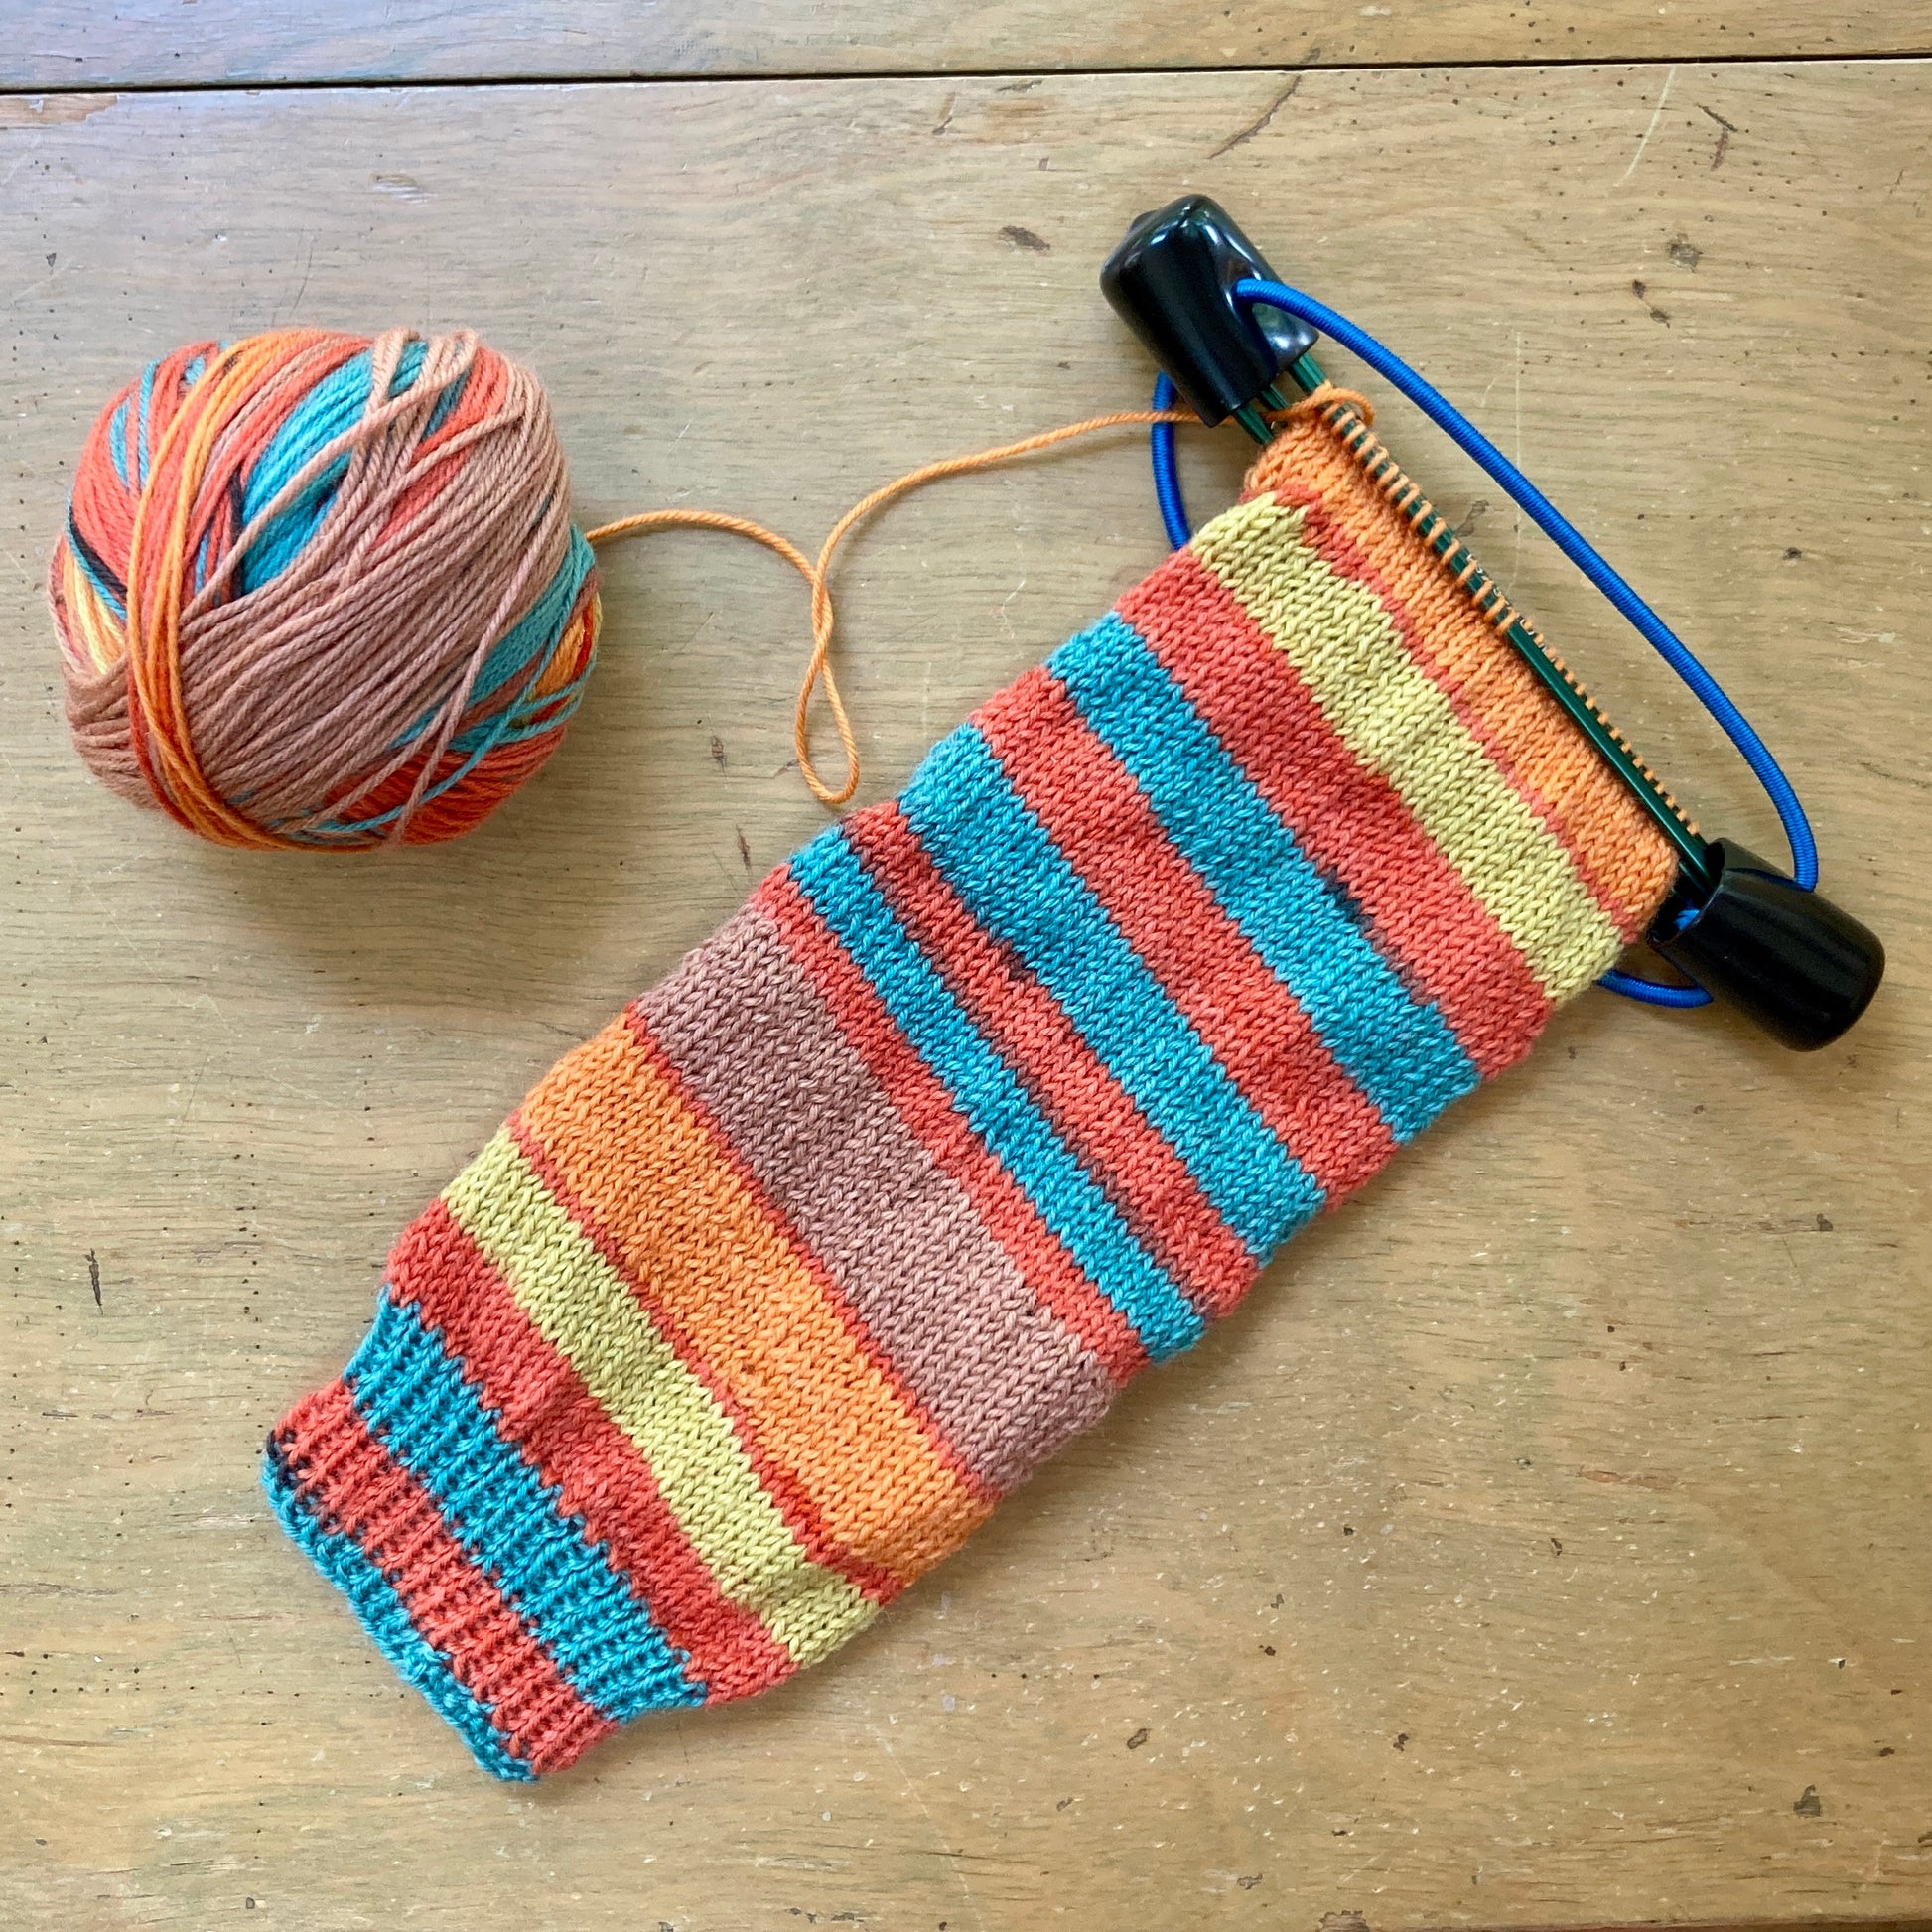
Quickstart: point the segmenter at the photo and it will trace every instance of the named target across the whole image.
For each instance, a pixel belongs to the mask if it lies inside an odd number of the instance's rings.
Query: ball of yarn
[[[84,446],[50,579],[71,733],[84,762],[111,789],[220,843],[251,847],[350,848],[448,839],[472,827],[528,778],[555,750],[592,667],[600,617],[591,549],[569,520],[567,469],[538,380],[465,332],[444,336],[394,329],[373,339],[295,329],[184,347],[150,365],[105,407]]]

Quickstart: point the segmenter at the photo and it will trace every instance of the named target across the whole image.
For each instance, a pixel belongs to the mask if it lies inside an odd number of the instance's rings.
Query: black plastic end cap
[[[1840,1038],[1864,1012],[1882,980],[1885,958],[1881,941],[1861,922],[1735,842],[1718,839],[1709,848],[1722,867],[1709,899],[1669,936],[1651,935],[1654,948],[1716,998],[1737,1008],[1784,1044],[1799,1050],[1815,1050]]]
[[[1212,427],[1257,397],[1316,342],[1315,332],[1298,320],[1273,309],[1252,313],[1234,299],[1234,286],[1244,278],[1277,280],[1273,270],[1225,211],[1207,196],[1190,195],[1137,218],[1100,272],[1102,292],[1202,421]]]

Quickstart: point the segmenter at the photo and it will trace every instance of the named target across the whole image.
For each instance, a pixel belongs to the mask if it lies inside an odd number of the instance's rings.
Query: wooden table
[[[1923,724],[1932,474],[1932,82],[1919,8],[1615,4],[1419,9],[1291,4],[744,5],[722,26],[620,3],[170,8],[28,0],[0,34],[3,603],[0,1207],[0,1920],[9,1926],[741,1928],[1369,1927],[1932,1915],[1932,1676],[1926,1429],[1932,764]],[[1094,271],[1132,212],[1190,187],[1222,197],[1284,271],[1383,332],[1476,413],[1701,647],[1788,762],[1819,827],[1829,889],[1887,937],[1891,976],[1868,1020],[1840,1047],[1797,1059],[1720,1018],[1668,1018],[1591,994],[1561,1016],[1535,1059],[1471,1102],[1277,1264],[1238,1319],[1131,1398],[835,1662],[753,1704],[642,1725],[534,1791],[489,1784],[272,1525],[255,1480],[263,1431],[357,1338],[389,1239],[552,1058],[694,943],[822,819],[786,762],[805,620],[796,580],[741,545],[680,534],[613,560],[605,663],[567,747],[537,784],[459,846],[361,863],[302,863],[211,850],[95,789],[67,749],[41,586],[76,444],[103,396],[176,341],[286,322],[475,324],[549,383],[586,520],[664,502],[730,506],[814,541],[845,503],[909,464],[1140,399],[1150,371],[1095,293]],[[880,797],[947,726],[1144,573],[1162,549],[1141,447],[1128,437],[932,491],[893,512],[843,566],[842,671]],[[1393,402],[1392,440],[1707,822],[1775,848],[1769,813],[1700,712],[1473,472]],[[1186,444],[1194,500],[1225,500],[1241,458],[1234,432]]]

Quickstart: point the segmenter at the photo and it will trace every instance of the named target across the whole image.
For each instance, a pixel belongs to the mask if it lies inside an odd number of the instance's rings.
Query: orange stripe
[[[991,1511],[940,1458],[923,1429],[865,1354],[798,1254],[757,1206],[711,1138],[630,1029],[621,1021],[568,1057],[527,1099],[519,1113],[567,1187],[610,1240],[626,1268],[723,1386],[765,1454],[791,1474],[839,1544],[906,1582],[948,1554]]]
[[[767,1502],[807,1562],[846,1581],[857,1593],[876,1605],[892,1600],[904,1582],[893,1572],[866,1561],[837,1540],[814,1501],[789,1466],[777,1461],[765,1450],[755,1426],[725,1380],[658,1300],[653,1283],[628,1271],[620,1245],[572,1189],[567,1178],[519,1113],[511,1115],[501,1131],[529,1174],[622,1289],[632,1296],[644,1323],[718,1415]],[[560,1333],[556,1345],[582,1374],[588,1366],[573,1353],[576,1344]],[[789,1552],[780,1559],[787,1573],[794,1566]],[[651,1386],[647,1383],[637,1396],[647,1401]]]
[[[640,1003],[631,1005],[622,1016],[658,1076],[666,1081],[688,1113],[705,1131],[712,1150],[760,1216],[807,1270],[825,1304],[905,1412],[914,1418],[936,1456],[967,1489],[990,1506],[998,1494],[976,1475],[925,1408],[916,1391],[889,1354],[874,1338],[832,1274],[776,1204],[710,1109],[685,1078],[664,1043],[657,1037]]]

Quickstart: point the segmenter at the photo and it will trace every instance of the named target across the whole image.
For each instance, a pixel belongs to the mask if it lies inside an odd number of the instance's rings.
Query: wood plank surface
[[[889,73],[1085,69],[1366,66],[1428,63],[1830,58],[1932,50],[1932,19],[1916,0],[1399,0],[1365,7],[1354,0],[1127,0],[1101,8],[1071,0],[747,0],[701,13],[651,0],[11,0],[0,36],[0,85],[53,88],[493,77],[551,78]]]
[[[1932,1913],[1932,1618],[1927,1609],[1927,1204],[1932,759],[1924,733],[1932,68],[1853,64],[1362,73],[1240,74],[502,89],[76,97],[0,103],[0,284],[8,291],[1,463],[0,1234],[0,1923],[25,1926],[890,1928],[1391,1927]],[[821,818],[786,763],[805,614],[790,573],[727,539],[676,535],[613,560],[605,662],[565,750],[527,792],[456,847],[347,864],[216,852],[96,789],[67,749],[41,585],[78,439],[112,387],[175,342],[284,322],[476,324],[549,382],[586,520],[667,501],[731,507],[814,541],[844,504],[907,465],[1139,399],[1150,371],[1096,295],[1094,269],[1133,212],[1188,186],[1222,196],[1286,273],[1382,332],[1473,410],[1700,647],[1783,756],[1815,814],[1830,890],[1889,941],[1888,987],[1849,1041],[1800,1059],[1728,1023],[1584,997],[1529,1062],[1471,1101],[1277,1263],[1237,1319],[1135,1392],[866,1637],[774,1696],[638,1726],[534,1792],[485,1781],[272,1524],[255,1481],[263,1432],[354,1345],[390,1239],[551,1060],[719,922]],[[891,514],[844,565],[842,661],[876,798],[951,724],[1150,568],[1162,548],[1141,446],[1126,438],[931,491]],[[1390,402],[1382,429],[1708,824],[1776,850],[1770,814],[1693,704],[1439,439]],[[1187,443],[1195,504],[1226,500],[1241,458],[1234,432]]]

